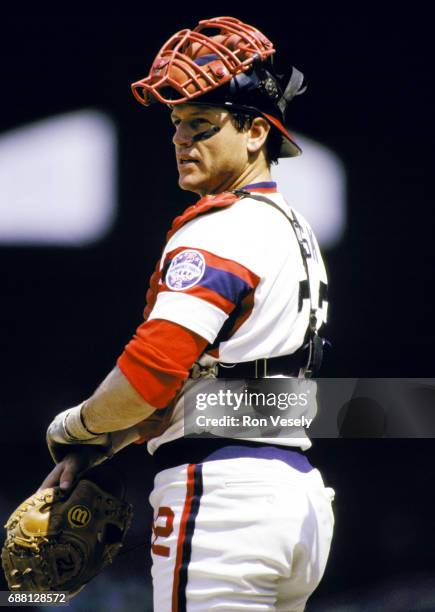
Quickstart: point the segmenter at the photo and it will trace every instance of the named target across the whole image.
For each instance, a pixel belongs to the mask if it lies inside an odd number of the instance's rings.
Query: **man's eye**
[[[193,120],[191,123],[192,128],[195,129],[202,127],[205,124],[209,123],[209,121],[203,118],[200,118]]]

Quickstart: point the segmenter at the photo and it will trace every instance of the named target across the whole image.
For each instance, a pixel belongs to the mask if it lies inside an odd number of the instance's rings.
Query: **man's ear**
[[[270,125],[267,120],[262,117],[255,117],[252,122],[251,126],[249,129],[247,144],[247,149],[249,153],[255,153],[259,151],[263,146],[265,142],[268,135],[270,129]]]

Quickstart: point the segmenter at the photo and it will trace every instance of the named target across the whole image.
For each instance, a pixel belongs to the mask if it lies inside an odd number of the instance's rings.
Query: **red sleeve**
[[[192,331],[168,320],[154,319],[143,323],[138,328],[133,338],[126,346],[117,362],[118,366],[130,383],[149,404],[156,408],[164,408],[176,394],[189,374],[189,370],[208,345],[208,341]]]

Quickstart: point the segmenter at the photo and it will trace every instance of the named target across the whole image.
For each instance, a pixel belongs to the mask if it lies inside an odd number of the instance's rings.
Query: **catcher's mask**
[[[147,106],[157,101],[172,106],[189,103],[217,106],[266,118],[273,128],[278,129],[283,137],[279,157],[292,157],[300,154],[301,150],[285,126],[285,116],[287,105],[292,98],[304,92],[302,73],[293,67],[290,80],[284,88],[280,77],[274,72],[272,58],[275,50],[271,41],[255,28],[231,17],[220,17],[201,21],[193,30],[185,29],[176,33],[162,47],[153,62],[148,76],[132,84],[133,94],[140,103]]]

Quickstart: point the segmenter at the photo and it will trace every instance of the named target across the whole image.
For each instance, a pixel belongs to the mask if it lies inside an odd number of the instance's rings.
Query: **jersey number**
[[[167,538],[173,531],[174,513],[170,507],[159,507],[157,515],[153,521],[152,531],[153,533],[153,538],[151,548],[153,553],[165,557],[170,557],[170,548],[167,546],[156,544],[157,538],[162,537]],[[159,519],[164,519],[164,521],[159,521]]]

